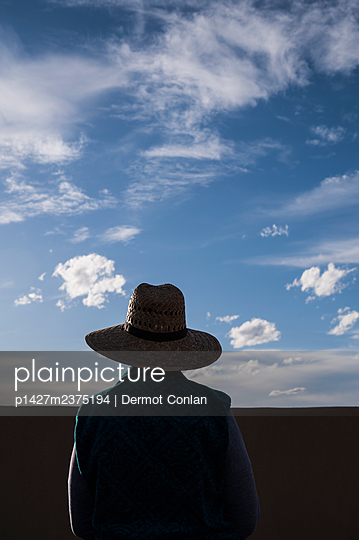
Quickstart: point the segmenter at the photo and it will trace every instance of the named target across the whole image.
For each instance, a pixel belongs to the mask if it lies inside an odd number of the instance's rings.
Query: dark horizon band
[[[187,327],[179,331],[164,333],[159,333],[151,332],[137,328],[128,323],[127,322],[125,329],[128,333],[134,336],[145,340],[152,341],[160,342],[171,341],[175,341],[183,338],[187,336]]]

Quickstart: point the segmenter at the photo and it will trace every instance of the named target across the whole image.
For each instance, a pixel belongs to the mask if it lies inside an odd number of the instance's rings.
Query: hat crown
[[[129,325],[138,329],[155,333],[170,333],[180,331],[186,329],[185,302],[183,294],[176,286],[169,284],[164,284],[156,286],[145,283],[138,286],[134,291],[131,297],[128,308],[125,325],[125,329],[128,330]]]

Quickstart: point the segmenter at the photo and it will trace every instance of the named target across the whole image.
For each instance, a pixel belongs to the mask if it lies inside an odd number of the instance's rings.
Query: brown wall
[[[252,411],[234,411],[245,441],[254,471],[261,507],[261,516],[257,529],[250,539],[257,540],[349,540],[359,538],[359,522],[357,515],[359,492],[359,416],[299,416],[290,410],[271,413]],[[67,472],[73,440],[74,419],[70,416],[62,417],[0,417],[1,439],[1,537],[7,540],[70,540],[74,538],[69,527],[67,504]]]

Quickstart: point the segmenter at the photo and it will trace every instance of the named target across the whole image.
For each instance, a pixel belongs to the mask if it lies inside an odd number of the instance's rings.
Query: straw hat
[[[190,329],[186,327],[185,304],[183,293],[174,285],[166,284],[155,286],[143,283],[134,290],[130,300],[125,323],[89,333],[85,338],[86,343],[94,350],[102,355],[114,360],[137,367],[161,367],[169,371],[189,370],[199,368],[213,363],[220,357],[222,350],[219,341],[213,336],[205,332]]]

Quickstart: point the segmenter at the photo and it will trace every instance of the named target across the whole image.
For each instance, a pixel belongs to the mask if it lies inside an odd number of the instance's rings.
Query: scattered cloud
[[[355,310],[350,311],[350,307],[346,307],[346,308],[338,310],[338,316],[331,322],[339,321],[338,325],[331,329],[328,333],[330,335],[342,335],[352,328],[356,322],[359,318],[359,313]]]
[[[296,387],[298,388],[294,388],[283,391],[278,390],[274,390],[269,393],[269,396],[289,395],[295,395],[303,393],[306,389],[305,387]]]
[[[211,313],[208,311],[206,315],[206,319],[208,320],[211,316]]]
[[[72,215],[76,215],[86,212],[114,206],[115,202],[114,198],[106,196],[100,199],[95,199],[88,196],[79,188],[62,175],[57,183],[50,183],[47,187],[38,185],[37,183],[28,183],[17,175],[13,175],[5,180],[5,193],[9,196],[0,205],[0,224],[5,224],[23,221],[28,218],[46,214],[53,215],[59,215],[63,214]]]
[[[62,311],[71,306],[72,300],[83,296],[82,303],[88,307],[93,306],[99,308],[103,308],[109,293],[125,295],[123,288],[126,282],[123,276],[118,274],[114,275],[115,270],[114,261],[95,253],[87,255],[77,256],[65,262],[57,265],[54,271],[53,276],[62,278],[64,282],[59,289],[66,292],[66,298],[57,302],[57,305]]]
[[[46,272],[45,272],[41,274],[38,278],[40,281],[43,281],[46,274]]]
[[[311,127],[311,131],[319,138],[306,140],[306,144],[317,146],[324,146],[328,144],[336,144],[342,141],[344,137],[346,130],[341,126],[334,127],[330,128],[326,126],[322,125],[321,126]]]
[[[274,226],[270,227],[263,228],[260,234],[262,237],[275,236],[279,236],[284,235],[288,236],[289,234],[289,230],[288,225],[284,225],[286,227],[278,226],[274,224],[272,225]]]
[[[320,267],[312,267],[304,271],[298,281],[297,277],[291,284],[286,284],[286,290],[289,290],[294,287],[300,287],[303,292],[311,290],[314,292],[315,297],[326,297],[336,293],[340,293],[342,289],[347,285],[342,283],[341,284],[341,279],[356,269],[347,270],[336,268],[333,263],[328,263],[328,269],[320,275]],[[308,298],[313,299],[313,296]]]
[[[209,125],[210,118],[219,112],[227,114],[234,110],[257,104],[259,100],[265,100],[293,85],[302,86],[309,84],[312,64],[317,70],[329,73],[353,70],[359,61],[358,55],[352,51],[349,58],[345,47],[358,37],[358,28],[353,22],[353,5],[347,5],[346,10],[320,3],[308,6],[296,3],[285,11],[276,7],[261,10],[253,1],[238,3],[196,3],[197,10],[181,10],[182,2],[173,11],[155,10],[152,1],[141,5],[141,16],[161,17],[161,30],[151,42],[147,38],[144,47],[139,33],[139,42],[111,41],[108,46],[108,59],[115,69],[119,67],[126,81],[121,90],[131,96],[131,105],[125,100],[112,111],[120,117],[151,122],[151,128],[162,141],[144,151],[131,169],[131,182],[124,195],[129,205],[138,206],[146,202],[161,201],[197,185],[207,185],[221,174],[246,167],[246,154],[252,150],[251,161],[258,150],[257,158],[268,154],[271,145],[268,141],[252,149],[248,144],[246,149],[222,139]],[[279,160],[288,161],[288,147],[272,141],[272,149],[277,148]],[[332,31],[333,27],[347,30],[346,38]]]
[[[88,49],[86,55],[74,51],[30,56],[26,54],[17,37],[12,35],[1,43],[2,59],[0,66],[0,166],[24,168],[27,162],[63,164],[78,158],[87,144],[86,135],[78,135],[78,125],[86,123],[98,108],[89,106],[111,90],[121,94],[121,100],[115,99],[110,108],[113,115],[131,120],[141,120],[160,141],[157,145],[143,150],[131,172],[137,172],[125,193],[125,200],[134,207],[148,201],[159,201],[183,191],[194,185],[206,185],[218,176],[219,171],[240,170],[246,167],[246,153],[252,154],[250,160],[276,149],[279,160],[288,161],[288,147],[276,141],[244,148],[220,137],[210,125],[211,117],[220,112],[226,114],[244,107],[252,106],[293,86],[302,87],[310,83],[312,70],[327,73],[350,73],[359,63],[358,43],[359,27],[355,11],[355,2],[348,0],[338,3],[327,2],[293,3],[284,10],[277,3],[263,8],[253,1],[235,2],[171,2],[171,9],[158,9],[170,5],[164,2],[112,0],[69,0],[52,2],[63,6],[120,7],[139,11],[143,22],[148,18],[160,20],[159,30],[151,38],[143,31],[132,32],[130,36],[112,37]],[[313,126],[319,140],[333,142],[339,140],[341,127]],[[9,212],[7,219],[15,222],[18,214]],[[199,171],[194,162],[202,164]]]
[[[276,328],[275,324],[259,318],[252,318],[251,321],[247,321],[239,327],[232,327],[227,335],[231,338],[230,344],[236,349],[248,346],[252,346],[274,341],[278,341],[280,338],[280,333]]]
[[[89,231],[88,227],[82,227],[75,231],[73,238],[72,238],[69,240],[73,243],[80,243],[84,241],[88,238],[90,237]]]
[[[359,373],[358,350],[344,350],[307,351],[261,350],[255,350],[255,357],[252,350],[242,350],[223,353],[222,358],[212,366],[194,371],[189,375],[199,382],[214,387],[220,387],[223,391],[232,396],[233,406],[240,407],[265,407],[272,406],[275,401],[278,406],[312,407],[340,405],[347,406],[355,406],[357,402],[357,383]],[[301,361],[286,365],[282,361],[290,357],[295,358],[301,357]],[[259,372],[252,376],[249,371],[255,372],[258,368]],[[254,358],[258,361],[258,365],[254,364]],[[269,397],[270,392],[274,393]],[[248,364],[251,359],[252,363]]]
[[[220,317],[216,317],[216,320],[219,320],[221,322],[225,322],[229,324],[233,321],[239,318],[239,315],[234,315],[230,316],[228,315],[226,316]]]
[[[19,306],[29,304],[33,302],[37,302],[42,303],[43,299],[41,289],[36,289],[38,288],[31,287],[31,291],[28,295],[24,295],[15,300],[14,303],[15,306]]]
[[[102,241],[110,243],[121,242],[127,243],[142,231],[136,227],[126,226],[116,226],[105,231],[101,236]]]

